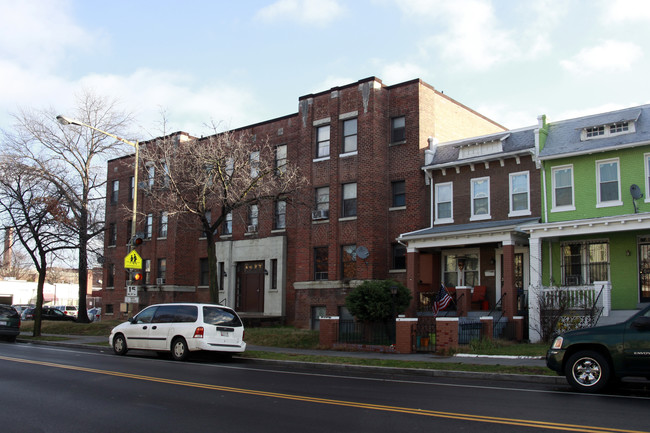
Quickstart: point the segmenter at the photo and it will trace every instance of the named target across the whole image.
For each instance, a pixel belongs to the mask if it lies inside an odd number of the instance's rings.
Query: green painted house
[[[601,323],[621,319],[650,300],[650,104],[637,107],[557,122],[547,123],[544,117],[540,118],[538,141],[538,162],[540,173],[542,209],[540,223],[522,227],[530,236],[529,334],[534,342],[539,320],[539,301],[542,291],[552,286],[587,294],[602,310]]]

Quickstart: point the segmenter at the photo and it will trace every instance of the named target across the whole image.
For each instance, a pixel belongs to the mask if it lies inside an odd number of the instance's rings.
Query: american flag
[[[434,316],[437,316],[439,311],[444,310],[452,300],[452,297],[448,293],[443,285],[441,285],[440,289],[434,300],[432,308],[433,310]]]

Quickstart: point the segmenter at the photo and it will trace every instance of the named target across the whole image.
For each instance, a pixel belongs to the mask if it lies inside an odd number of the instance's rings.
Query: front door
[[[641,238],[639,244],[639,278],[640,298],[640,302],[650,302],[650,238]]]
[[[264,261],[257,261],[255,262],[246,262],[238,263],[237,268],[237,288],[239,300],[239,309],[243,312],[264,312],[264,280],[265,274],[264,265]]]

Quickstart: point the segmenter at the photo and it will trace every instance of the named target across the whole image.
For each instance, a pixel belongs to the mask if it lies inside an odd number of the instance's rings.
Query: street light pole
[[[113,138],[124,143],[134,147],[135,151],[134,178],[134,192],[132,212],[132,217],[131,232],[132,238],[136,233],[137,198],[138,196],[138,175],[139,153],[139,141],[133,142],[79,121],[62,115],[56,116],[57,121],[63,125],[71,125],[87,127],[100,133]],[[132,251],[135,247],[130,241],[130,251]]]

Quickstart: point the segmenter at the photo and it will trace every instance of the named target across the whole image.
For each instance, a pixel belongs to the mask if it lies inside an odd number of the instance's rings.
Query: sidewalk
[[[387,360],[486,365],[545,367],[545,360],[541,358],[529,357],[497,356],[458,354],[454,356],[440,356],[430,353],[399,354],[374,352],[298,349],[248,345],[246,350],[302,355]],[[403,374],[431,376],[498,379],[526,382],[557,384],[566,384],[566,379],[558,376],[552,376],[517,374],[485,373],[448,370],[440,370],[408,368],[378,367],[340,364],[327,364],[330,369],[338,371],[372,371],[393,374]],[[52,336],[65,337],[67,340],[55,341],[31,340],[18,338],[17,342],[44,345],[91,349],[102,351],[113,351],[108,345],[108,338],[104,336],[88,336],[43,334],[43,336]],[[313,363],[294,361],[285,361],[261,359],[241,358],[248,362],[281,365],[290,365],[295,368],[300,365],[308,366]]]

